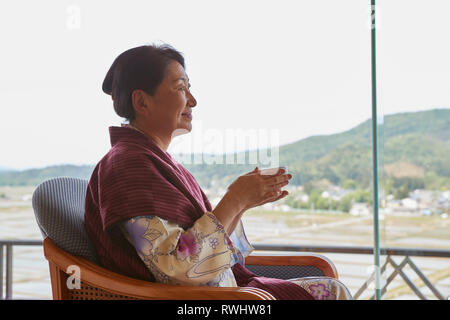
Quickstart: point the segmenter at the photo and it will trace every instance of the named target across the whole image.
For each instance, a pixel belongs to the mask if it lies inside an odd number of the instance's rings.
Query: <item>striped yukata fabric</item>
[[[237,285],[241,287],[254,287],[263,289],[270,293],[278,300],[315,300],[307,291],[300,286],[290,281],[273,278],[262,277],[256,275],[239,263],[233,266],[232,270],[236,280]]]
[[[87,187],[85,207],[85,222],[86,230],[96,251],[101,265],[115,272],[139,279],[154,281],[154,278],[129,242],[125,239],[119,227],[120,223],[137,216],[155,215],[163,219],[174,222],[186,229],[191,227],[206,211],[211,212],[213,208],[193,176],[167,153],[156,145],[150,138],[131,128],[124,126],[109,128],[112,149],[100,160],[94,170]],[[235,267],[233,271],[241,284],[266,290],[278,298],[307,299],[312,297],[302,288],[285,280],[269,278],[258,278],[244,267]],[[298,288],[293,291],[292,284]]]

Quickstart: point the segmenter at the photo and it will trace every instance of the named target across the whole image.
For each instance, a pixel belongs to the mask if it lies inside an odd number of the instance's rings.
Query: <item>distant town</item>
[[[325,212],[340,214],[349,214],[355,216],[367,216],[372,214],[372,196],[370,191],[365,190],[345,189],[338,186],[330,185],[326,189],[319,192],[317,189],[309,190],[303,186],[288,186],[283,189],[289,191],[289,195],[285,198],[273,203],[267,203],[261,207],[268,210],[285,212],[292,211]],[[442,191],[435,191],[429,190],[417,189],[410,192],[407,196],[400,199],[391,194],[385,196],[381,195],[379,205],[380,214],[403,216],[425,216],[438,215],[443,218],[448,218],[450,211],[450,190]],[[212,188],[204,190],[210,201],[213,206],[217,204],[225,193],[225,189],[221,187]]]

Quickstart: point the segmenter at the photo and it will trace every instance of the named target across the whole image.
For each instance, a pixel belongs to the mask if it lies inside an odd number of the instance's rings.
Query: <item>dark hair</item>
[[[153,95],[157,87],[163,80],[167,72],[167,68],[170,63],[175,60],[185,67],[184,59],[181,53],[168,44],[160,45],[146,45],[129,49],[118,56],[114,61],[107,73],[103,82],[102,89],[105,93],[113,96],[113,103],[115,111],[119,116],[131,121],[135,119],[135,114],[132,103],[131,95],[134,90],[140,89],[151,95]]]

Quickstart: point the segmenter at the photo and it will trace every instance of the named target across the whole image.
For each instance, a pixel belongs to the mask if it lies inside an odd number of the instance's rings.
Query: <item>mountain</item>
[[[381,181],[388,187],[397,188],[405,184],[412,188],[441,189],[450,189],[450,109],[433,109],[435,110],[387,115],[378,129],[381,137],[379,151],[382,162],[378,164],[384,168]],[[330,135],[312,136],[287,145],[280,146],[279,151],[280,166],[288,166],[289,171],[293,176],[291,184],[303,185],[317,181],[326,181],[333,184],[366,188],[371,186],[372,178],[372,159],[371,120],[368,120],[345,132]],[[71,176],[88,179],[95,166],[80,166],[65,165],[21,171],[0,173],[0,185],[35,185],[49,178],[57,176]],[[219,184],[225,187],[240,175],[253,170],[256,166],[267,167],[259,163],[250,165],[238,164],[203,164],[184,165],[194,176],[202,187],[208,187]],[[257,151],[247,151],[239,154],[250,158]]]
[[[390,165],[400,167],[405,164],[409,164],[423,170],[423,185],[418,187],[433,189],[450,188],[450,109],[445,109],[420,112],[396,114],[385,117],[383,124],[380,128],[382,132],[382,141],[379,150],[384,168]],[[315,157],[301,159],[300,150],[311,147],[301,141],[296,145],[286,146],[286,148],[296,150],[300,161],[296,161],[294,166],[298,169],[299,174],[304,173],[303,177],[307,180],[309,169],[315,170],[316,174],[309,178],[313,180],[321,177],[326,178],[336,184],[342,183],[345,179],[352,179],[362,186],[367,186],[372,179],[372,162],[371,124],[368,120],[355,128],[344,133],[325,137],[318,137],[316,144],[329,147],[324,151],[324,147],[317,149]],[[384,170],[386,180],[394,178],[390,171]],[[410,178],[419,178],[414,173]]]
[[[0,172],[0,186],[10,185],[11,186],[23,186],[27,185],[31,186],[35,186],[48,179],[55,177],[59,177],[63,176],[68,177],[74,177],[78,178],[89,179],[94,167],[89,165],[78,166],[74,165],[59,165],[55,166],[51,166],[44,168],[23,170],[21,171],[14,171]]]

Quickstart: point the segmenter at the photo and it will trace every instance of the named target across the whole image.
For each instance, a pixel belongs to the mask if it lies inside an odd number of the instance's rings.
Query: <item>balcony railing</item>
[[[406,274],[403,270],[408,264],[427,288],[428,287],[437,299],[442,300],[447,299],[432,283],[425,275],[422,271],[413,261],[410,257],[421,257],[450,258],[450,250],[428,249],[385,248],[380,248],[381,255],[386,256],[384,265],[380,268],[381,274],[385,274],[388,264],[394,269],[390,275],[384,275],[386,282],[381,289],[381,296],[387,292],[387,286],[399,275],[404,281],[420,299],[427,299],[416,284]],[[13,285],[13,246],[42,246],[42,240],[0,240],[0,299],[12,299]],[[369,254],[373,254],[373,248],[369,247],[339,246],[310,246],[288,245],[262,244],[254,244],[254,249],[260,251],[305,252],[328,253],[357,254],[365,255]],[[374,275],[373,272],[354,295],[354,299],[360,298],[362,293],[370,287],[369,284],[373,281]],[[394,261],[393,256],[401,256],[405,258],[399,264]],[[370,299],[375,299],[373,295]]]
[[[0,240],[0,300],[8,299],[12,299],[13,272],[13,246],[42,246],[42,240]],[[6,259],[3,258],[6,252]],[[4,277],[5,279],[5,286],[4,284]],[[6,263],[4,265],[4,259]],[[4,292],[4,287],[6,288]]]
[[[442,300],[446,299],[425,275],[417,265],[413,261],[410,257],[423,257],[450,258],[450,250],[430,249],[389,248],[380,248],[380,255],[386,256],[385,262],[380,269],[380,273],[387,282],[380,288],[382,297],[387,291],[387,286],[399,275],[418,297],[423,300],[427,299],[418,287],[406,274],[402,269],[409,265],[419,278],[431,291],[437,299]],[[305,247],[297,245],[288,245],[254,244],[255,250],[274,251],[314,252],[329,253],[364,254],[373,254],[374,249],[370,247],[338,246],[311,246]],[[369,288],[369,284],[374,280],[375,273],[374,271],[354,295],[354,299],[358,299],[365,290]],[[394,261],[393,256],[401,256],[405,258],[398,264]],[[391,265],[394,269],[390,275],[385,275],[386,270],[388,265]],[[374,295],[369,299],[375,299]]]

